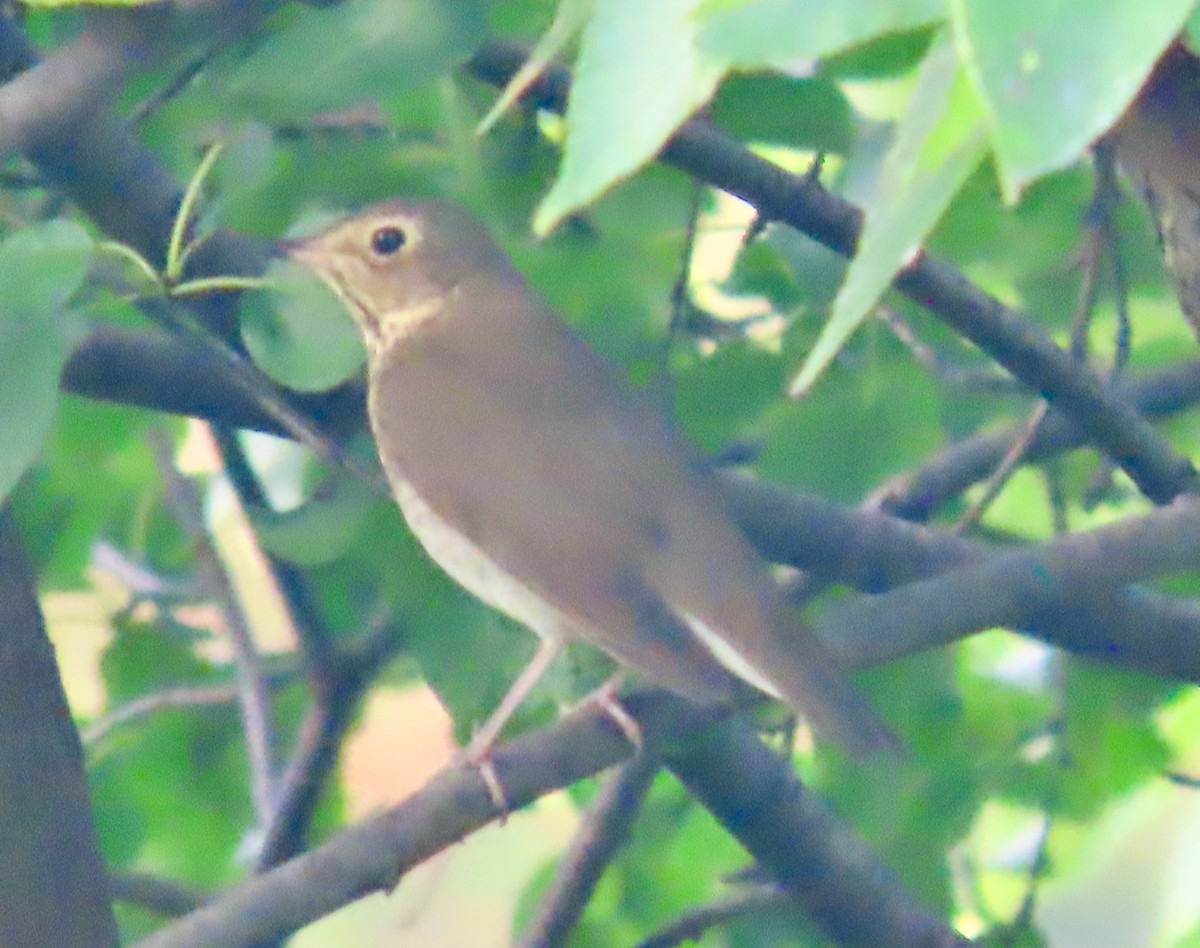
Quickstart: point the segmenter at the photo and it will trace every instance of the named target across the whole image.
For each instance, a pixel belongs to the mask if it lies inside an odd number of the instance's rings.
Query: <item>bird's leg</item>
[[[528,696],[562,650],[562,640],[556,637],[543,639],[536,653],[512,684],[493,713],[476,731],[472,739],[463,752],[464,758],[475,762],[487,756],[507,721]]]
[[[510,687],[495,710],[473,736],[467,747],[458,754],[458,759],[476,766],[498,811],[502,814],[507,814],[509,807],[494,768],[488,758],[491,750],[508,720],[529,694],[563,649],[563,643],[560,637],[542,638],[538,650]]]

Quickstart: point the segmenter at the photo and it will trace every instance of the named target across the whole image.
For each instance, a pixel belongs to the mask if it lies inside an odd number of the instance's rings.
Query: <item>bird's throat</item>
[[[376,338],[372,341],[369,337],[367,343],[368,348],[383,352],[404,341],[434,320],[448,308],[449,296],[425,299],[399,308],[389,310],[376,317]]]

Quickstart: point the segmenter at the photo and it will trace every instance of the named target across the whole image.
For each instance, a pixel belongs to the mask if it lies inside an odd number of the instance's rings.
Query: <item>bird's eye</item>
[[[371,247],[378,256],[390,256],[402,248],[408,239],[403,229],[390,225],[381,227],[374,231],[371,237]]]

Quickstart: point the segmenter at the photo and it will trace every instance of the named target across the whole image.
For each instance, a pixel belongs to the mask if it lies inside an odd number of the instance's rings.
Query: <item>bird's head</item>
[[[402,337],[427,320],[435,317],[466,280],[488,268],[506,270],[512,266],[480,222],[458,207],[433,201],[395,200],[371,206],[310,237],[281,242],[280,251],[310,268],[343,300],[363,332],[370,350]]]

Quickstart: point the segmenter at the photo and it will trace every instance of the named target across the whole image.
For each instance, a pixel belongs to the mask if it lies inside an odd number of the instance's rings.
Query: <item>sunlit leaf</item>
[[[930,50],[905,117],[901,120],[885,163],[875,203],[868,207],[856,254],[825,329],[789,389],[794,396],[808,391],[890,284],[896,273],[917,253],[925,237],[985,153],[986,137],[978,104],[958,66],[949,43],[943,42]]]
[[[567,139],[559,176],[534,216],[534,230],[543,235],[557,223],[651,160],[673,131],[713,93],[723,68],[699,55],[694,43],[697,26],[694,14],[701,0],[597,0],[594,14],[584,30],[567,113]]]
[[[988,0],[953,0],[949,3],[959,55],[985,106],[1004,190],[1011,201],[1031,179],[1071,162],[1120,115],[1140,87],[1158,56],[1179,32],[1195,4],[1193,0],[1163,0],[1151,4],[1074,2],[1066,4],[1027,0],[998,4]]]
[[[733,68],[750,69],[791,66],[798,60],[827,56],[882,34],[908,30],[940,21],[945,15],[944,0],[838,0],[743,0],[734,4],[721,0],[710,0],[699,12],[703,25],[698,36],[698,47],[705,57]]]

